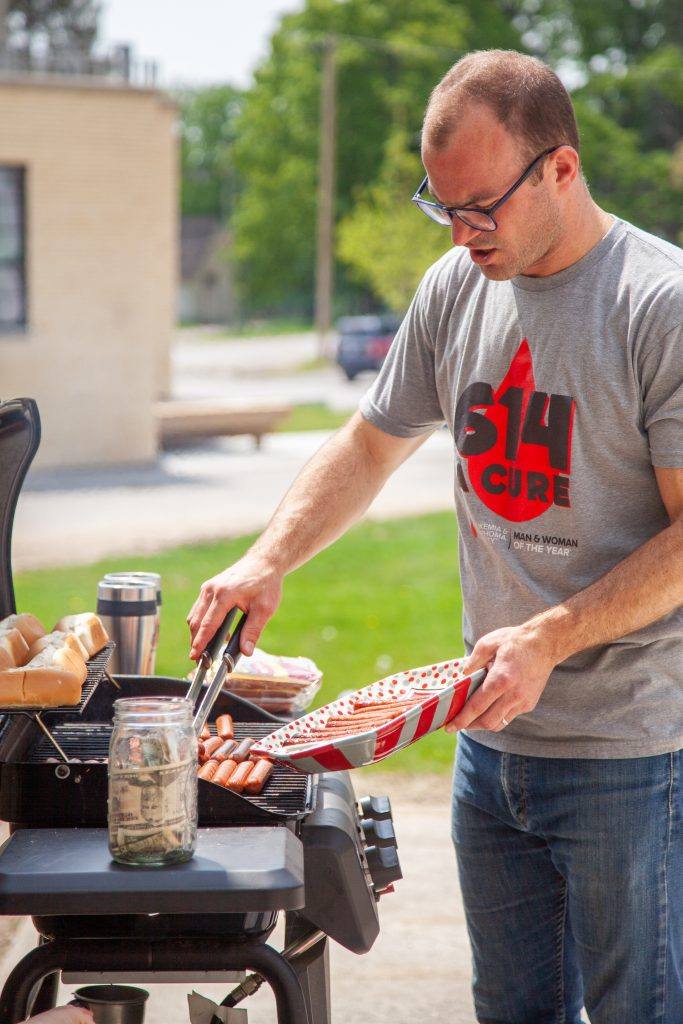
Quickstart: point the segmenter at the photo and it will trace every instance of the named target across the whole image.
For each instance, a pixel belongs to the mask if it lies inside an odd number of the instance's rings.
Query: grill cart
[[[388,799],[367,798],[358,804],[347,772],[305,775],[279,763],[260,795],[244,796],[199,779],[199,832],[196,854],[190,862],[153,869],[124,866],[112,862],[107,847],[107,755],[114,699],[130,696],[186,696],[187,680],[152,676],[111,676],[107,671],[108,649],[91,662],[83,698],[76,709],[0,709],[0,819],[10,823],[11,836],[0,850],[0,914],[32,916],[38,945],[14,967],[0,996],[0,1022],[14,1024],[55,1005],[59,982],[241,982],[225,1005],[235,1005],[265,981],[274,989],[279,1024],[330,1024],[328,939],[360,954],[370,950],[379,932],[377,900],[401,874]],[[11,524],[23,480],[40,441],[38,408],[29,398],[0,403],[0,618],[15,612],[11,565]],[[220,693],[213,712],[233,715],[236,737],[262,738],[283,723],[275,717],[226,691]],[[285,950],[277,951],[268,941],[280,913],[285,914]]]

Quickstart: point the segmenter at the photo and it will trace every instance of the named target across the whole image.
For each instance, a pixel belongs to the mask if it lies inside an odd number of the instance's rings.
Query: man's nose
[[[451,225],[451,232],[452,242],[454,246],[462,246],[467,244],[471,239],[480,234],[480,230],[470,227],[453,215]]]

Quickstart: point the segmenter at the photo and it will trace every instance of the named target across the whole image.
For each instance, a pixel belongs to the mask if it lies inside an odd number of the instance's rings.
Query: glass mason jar
[[[197,737],[193,726],[191,705],[183,698],[142,697],[115,700],[114,705],[114,725],[109,746],[109,788],[108,811],[109,847],[113,858],[122,863],[140,865],[161,865],[190,859],[196,846],[197,825]]]

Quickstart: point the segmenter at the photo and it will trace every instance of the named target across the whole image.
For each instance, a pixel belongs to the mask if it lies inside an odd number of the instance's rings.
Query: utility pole
[[[0,0],[0,69],[3,65],[7,46],[8,32],[8,28],[7,24],[9,11],[9,0]]]
[[[322,50],[323,55],[320,103],[320,138],[317,219],[316,282],[315,307],[315,326],[318,338],[318,353],[321,358],[326,356],[326,343],[331,329],[334,263],[333,244],[335,181],[336,119],[336,53],[337,41],[334,35],[327,35],[323,43]]]

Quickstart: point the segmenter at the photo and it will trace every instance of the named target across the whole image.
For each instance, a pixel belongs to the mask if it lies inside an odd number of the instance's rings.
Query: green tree
[[[351,211],[357,190],[375,181],[382,170],[388,138],[395,129],[402,129],[410,140],[417,140],[424,106],[435,83],[464,50],[479,46],[519,46],[519,36],[499,0],[484,0],[453,3],[446,0],[345,0],[308,0],[303,11],[285,16],[272,39],[270,55],[256,73],[254,87],[247,93],[238,126],[234,160],[244,186],[232,220],[237,275],[246,307],[303,312],[310,310],[314,272],[320,76],[320,42],[328,32],[338,36],[338,113],[336,215],[340,220]],[[337,276],[339,290],[348,293],[350,281],[341,267]]]
[[[446,241],[426,220],[423,226],[408,200],[420,177],[419,128],[430,90],[463,51],[480,48],[513,48],[535,53],[558,68],[573,88],[581,132],[584,167],[593,194],[606,208],[657,234],[678,239],[683,168],[683,54],[680,0],[480,0],[345,0],[307,0],[304,11],[284,17],[244,102],[233,155],[243,188],[232,220],[238,277],[246,307],[263,311],[309,312],[313,293],[320,78],[320,41],[330,32],[338,38],[338,135],[336,209],[338,240],[337,294],[348,309],[366,292],[395,309],[404,307],[422,271]]]
[[[239,188],[232,157],[236,134],[236,126],[241,106],[242,93],[231,85],[182,91],[177,97],[180,104],[181,119],[181,207],[183,214],[195,215],[208,214],[227,219],[232,211]]]
[[[451,246],[450,233],[429,221],[407,200],[419,183],[422,167],[419,157],[411,148],[405,132],[398,130],[390,137],[381,173],[377,181],[358,194],[357,201],[348,215],[340,224],[338,234],[338,256],[349,267],[351,276],[368,287],[382,304],[400,315],[405,311],[425,270]]]

